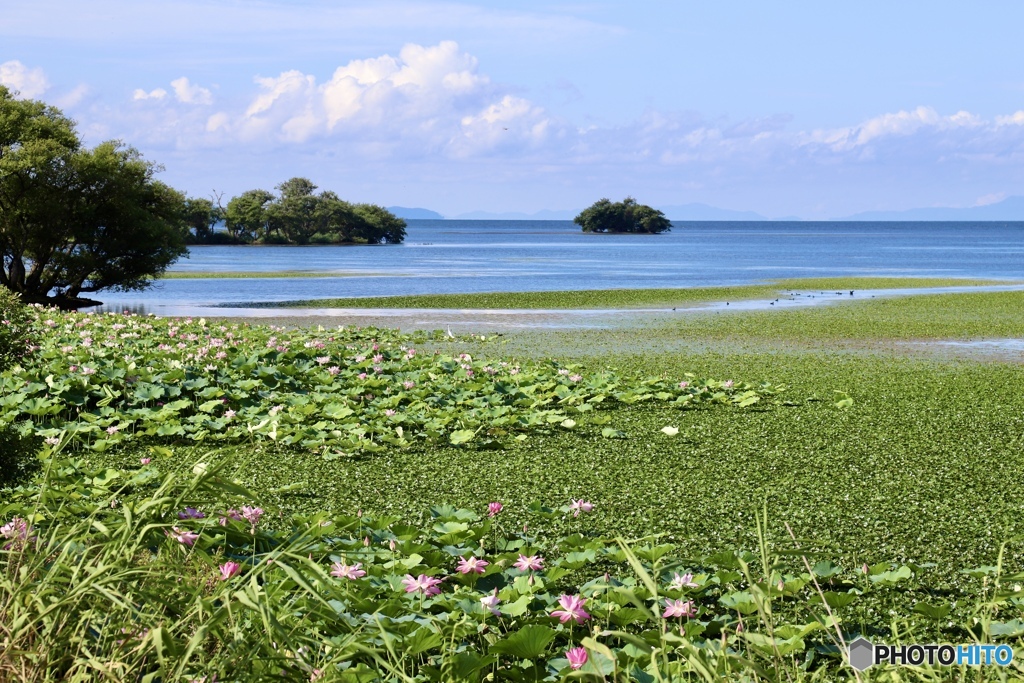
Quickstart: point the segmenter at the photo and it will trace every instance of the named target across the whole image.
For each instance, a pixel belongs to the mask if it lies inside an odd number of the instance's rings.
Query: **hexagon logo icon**
[[[863,671],[874,664],[874,645],[863,637],[859,637],[849,644],[848,660],[851,666],[859,671]]]

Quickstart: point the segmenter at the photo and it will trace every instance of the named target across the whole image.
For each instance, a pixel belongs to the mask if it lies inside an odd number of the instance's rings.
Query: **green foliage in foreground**
[[[86,469],[53,456],[39,484],[16,492],[0,509],[4,545],[0,553],[0,678],[27,681],[71,680],[518,681],[599,680],[625,681],[720,680],[773,681],[855,679],[843,661],[844,645],[861,633],[881,642],[1007,642],[1019,649],[1024,631],[1024,594],[996,557],[993,566],[962,568],[973,584],[960,621],[952,622],[949,596],[920,583],[915,565],[848,566],[819,555],[795,537],[769,545],[760,519],[758,552],[723,550],[706,557],[689,556],[657,536],[625,540],[598,537],[588,532],[589,502],[575,500],[554,510],[536,502],[523,511],[532,521],[521,530],[508,524],[500,505],[483,512],[436,505],[423,525],[410,525],[398,517],[315,514],[274,521],[253,503],[252,495],[207,464],[187,479],[163,475],[154,464],[128,471]],[[899,669],[907,681],[969,676],[969,668],[943,669]],[[553,519],[569,520],[577,532],[547,539],[542,530]],[[878,667],[865,676],[874,681],[896,673]],[[877,626],[876,610],[888,608],[889,617]],[[1009,672],[1024,673],[1018,658]]]
[[[28,419],[38,435],[50,439],[67,430],[75,447],[101,451],[139,439],[164,442],[263,441],[316,450],[329,459],[428,442],[496,448],[541,429],[595,428],[608,438],[620,438],[603,408],[652,400],[670,402],[681,408],[707,404],[754,405],[779,389],[765,383],[757,387],[730,381],[654,378],[632,383],[607,372],[584,375],[552,362],[485,361],[467,354],[426,353],[407,344],[426,339],[378,329],[292,330],[139,317],[132,315],[80,315],[35,307],[42,342],[31,365],[0,374],[0,422]]]
[[[341,298],[255,304],[269,307],[364,308],[465,308],[488,309],[553,309],[608,308],[648,306],[666,306],[775,297],[786,291],[840,291],[874,289],[943,287],[1002,284],[986,280],[918,278],[817,278],[782,280],[764,285],[661,289],[631,289],[485,293]]]

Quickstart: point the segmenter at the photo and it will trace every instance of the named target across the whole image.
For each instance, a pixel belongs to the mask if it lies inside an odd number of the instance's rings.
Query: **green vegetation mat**
[[[255,306],[332,308],[466,308],[489,309],[547,309],[608,308],[684,304],[772,297],[783,291],[841,290],[907,288],[992,285],[1006,283],[986,280],[919,278],[809,278],[777,281],[769,284],[722,287],[659,289],[587,290],[533,292],[500,292],[496,293],[362,297],[251,304]]]
[[[1024,337],[1024,292],[929,295],[798,310],[665,316],[645,327],[454,338],[368,329],[299,330],[115,315],[93,316],[37,311],[40,362],[0,374],[0,421],[15,421],[72,460],[47,460],[48,497],[29,487],[9,493],[0,507],[4,535],[17,550],[32,536],[50,548],[15,566],[0,558],[0,596],[50,595],[67,619],[79,619],[84,608],[62,594],[74,571],[124,572],[103,585],[135,586],[134,608],[112,612],[119,629],[99,647],[109,659],[125,641],[132,671],[219,671],[225,680],[246,665],[304,680],[330,672],[331,680],[375,680],[384,673],[413,680],[563,680],[587,650],[581,674],[643,681],[698,676],[700,661],[715,678],[779,681],[853,677],[841,661],[841,644],[862,633],[880,642],[1019,642],[1024,630],[1024,488],[1024,363],[909,358],[876,343],[905,339]],[[573,595],[586,598],[587,620],[557,619]],[[966,669],[922,669],[921,681],[966,677]],[[544,556],[544,568],[533,573],[512,567],[520,554]],[[48,558],[84,547],[109,549],[53,564]],[[12,623],[34,603],[19,597],[7,603]],[[89,635],[51,648],[96,649]],[[488,562],[481,573],[457,569],[474,556]],[[275,659],[280,641],[307,648]],[[30,643],[42,636],[26,627],[11,642]],[[503,504],[496,518],[486,516],[491,502]],[[672,588],[673,574],[694,573]],[[12,514],[37,526],[19,529]]]

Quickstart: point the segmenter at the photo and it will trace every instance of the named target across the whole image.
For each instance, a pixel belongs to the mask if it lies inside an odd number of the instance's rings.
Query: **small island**
[[[662,212],[649,206],[640,204],[633,197],[626,197],[622,202],[613,202],[603,197],[574,218],[574,223],[581,226],[583,232],[598,233],[631,233],[654,234],[670,231],[672,225]]]

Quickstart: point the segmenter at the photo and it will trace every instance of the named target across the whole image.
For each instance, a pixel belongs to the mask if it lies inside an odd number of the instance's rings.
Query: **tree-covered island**
[[[612,202],[606,198],[602,198],[576,216],[573,221],[582,228],[583,232],[602,233],[634,233],[653,234],[670,231],[672,225],[662,212],[649,206],[640,204],[633,197],[626,197],[622,202]]]

